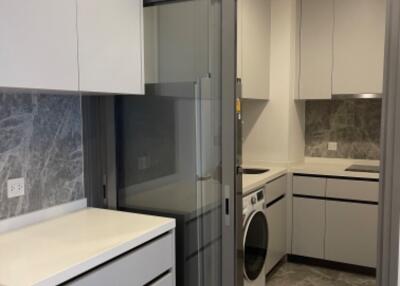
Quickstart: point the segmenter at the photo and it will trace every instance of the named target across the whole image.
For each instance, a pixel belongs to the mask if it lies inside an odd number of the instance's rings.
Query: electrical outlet
[[[25,192],[24,189],[25,185],[24,178],[18,178],[14,179],[11,179],[7,181],[7,194],[8,198],[12,198],[16,197],[23,196]]]
[[[145,156],[138,157],[138,170],[145,170],[149,169],[151,165],[150,156],[144,155]]]
[[[336,142],[328,142],[328,151],[337,151],[338,147],[338,143]]]

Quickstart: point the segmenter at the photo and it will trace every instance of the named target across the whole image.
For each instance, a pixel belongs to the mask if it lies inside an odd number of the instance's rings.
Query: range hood
[[[332,94],[332,99],[336,100],[351,99],[380,99],[382,98],[382,94],[374,93],[362,93],[360,94]]]

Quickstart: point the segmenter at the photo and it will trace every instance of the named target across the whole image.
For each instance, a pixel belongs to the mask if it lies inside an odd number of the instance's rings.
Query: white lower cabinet
[[[292,254],[309,257],[373,268],[376,268],[377,250],[378,206],[379,182],[374,180],[343,178],[319,178],[304,176],[294,176],[293,183],[293,189]]]
[[[268,248],[267,257],[265,265],[265,269],[267,274],[287,253],[286,241],[287,213],[287,199],[286,195],[287,187],[287,176],[285,175],[274,180],[266,184],[264,193],[267,204],[268,234]]]
[[[266,266],[266,272],[268,273],[286,254],[286,210],[286,198],[284,197],[268,208],[267,209],[267,213],[269,233],[268,251],[267,255]]]
[[[175,258],[175,242],[173,233],[169,233],[157,239],[101,266],[66,284],[68,285],[79,286],[107,286],[111,285],[126,286],[142,286],[147,284],[161,286],[175,286],[175,274],[174,270]],[[164,274],[164,276],[159,276]]]
[[[344,202],[330,201],[326,201],[326,232],[325,255],[325,259],[333,261],[346,263],[370,267],[376,267],[377,251],[377,232],[378,206],[376,205]]]
[[[314,199],[295,197],[293,199],[293,217],[292,250],[293,254],[303,256],[324,259],[324,248],[325,226],[325,201],[320,199]]]

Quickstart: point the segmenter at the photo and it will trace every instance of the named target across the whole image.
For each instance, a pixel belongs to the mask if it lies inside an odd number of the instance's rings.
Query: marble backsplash
[[[83,183],[83,166],[80,97],[76,96],[61,95],[17,94],[5,92],[0,94],[0,220],[79,199],[84,198]],[[7,199],[7,179],[25,177],[25,196]]]
[[[381,99],[349,99],[347,100],[337,100],[325,101],[321,100],[311,101],[307,101],[306,106],[305,141],[306,141],[305,156],[317,157],[344,158],[378,160],[380,157],[380,137],[381,115]],[[338,142],[338,147],[337,151],[328,151],[328,142]]]

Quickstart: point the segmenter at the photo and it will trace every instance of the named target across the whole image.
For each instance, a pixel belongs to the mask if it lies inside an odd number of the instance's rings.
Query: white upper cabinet
[[[382,93],[383,77],[385,30],[385,0],[302,0],[301,4],[299,56],[299,99],[330,99],[333,94],[347,94]]]
[[[300,99],[330,99],[332,92],[332,70],[333,44],[334,6],[333,0],[301,0],[300,38],[300,70],[299,95]]]
[[[385,0],[335,0],[334,53],[333,76],[333,94],[382,93],[384,56],[385,28]]]
[[[242,98],[257,99],[268,99],[269,97],[270,44],[270,28],[271,24],[270,5],[270,0],[238,0],[238,37],[237,74],[242,83]]]
[[[19,0],[0,0],[0,87],[78,91],[78,85],[77,34],[76,35],[76,0],[37,0],[33,1]]]
[[[78,24],[79,44],[78,48],[79,58],[80,90],[86,92],[96,92],[130,94],[144,94],[143,40],[143,4],[141,0],[78,0]]]
[[[209,76],[210,71],[209,66],[209,45],[212,41],[209,37],[209,1],[179,1],[173,4],[157,6],[157,25],[158,65],[158,80],[162,83],[187,82],[194,82]]]

